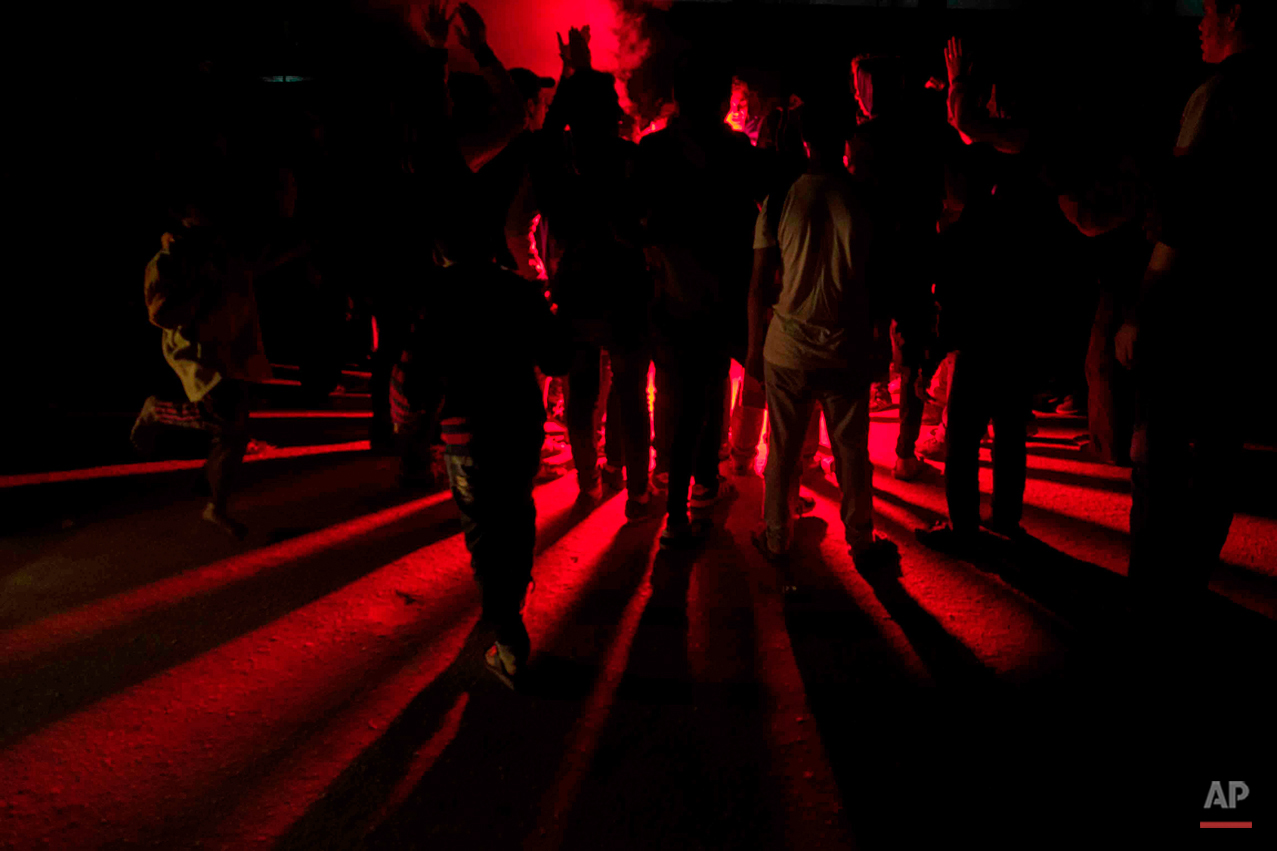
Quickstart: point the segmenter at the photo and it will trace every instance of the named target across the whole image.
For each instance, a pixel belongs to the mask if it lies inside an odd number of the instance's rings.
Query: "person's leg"
[[[989,389],[994,394],[992,419],[994,424],[993,463],[993,497],[991,511],[991,525],[1000,531],[1011,532],[1018,530],[1023,511],[1023,501],[1026,482],[1026,413],[1031,409],[1027,383],[1018,370],[1002,370],[996,386]]]
[[[515,452],[513,447],[504,447],[495,455],[472,454],[470,445],[448,446],[446,461],[453,496],[461,515],[463,532],[475,576],[482,589],[482,619],[495,631],[499,649],[516,668],[527,658],[530,647],[521,612],[531,574],[535,544],[535,504],[532,497],[535,463],[539,465],[539,447],[528,439],[526,452]]]
[[[594,415],[599,393],[600,353],[598,346],[582,342],[576,348],[568,377],[567,388],[566,415],[568,435],[579,486],[582,492],[592,489],[599,479],[597,447],[594,428]]]
[[[897,457],[903,459],[915,459],[915,447],[921,430],[925,401],[914,391],[914,385],[921,371],[923,354],[917,347],[904,342],[901,347],[900,386],[900,426],[896,449]]]
[[[802,449],[802,439],[812,415],[813,402],[805,371],[785,368],[768,363],[764,365],[769,417],[769,450],[765,473],[764,514],[767,548],[775,553],[786,552],[790,543],[794,515],[793,500],[798,490],[797,471]]]
[[[1111,329],[1114,316],[1113,297],[1106,293],[1101,296],[1092,325],[1085,363],[1085,375],[1087,383],[1087,408],[1090,451],[1097,458],[1112,465],[1126,458],[1127,452],[1118,445],[1116,421],[1116,406],[1113,377],[1117,366]]]
[[[212,426],[212,440],[205,467],[210,493],[210,500],[205,510],[205,518],[221,527],[230,534],[240,537],[244,531],[242,526],[229,518],[228,503],[236,475],[242,464],[249,440],[248,426],[250,404],[248,386],[242,381],[223,380],[202,399],[202,405]]]
[[[703,389],[702,394],[705,399],[705,418],[699,436],[694,467],[694,478],[697,485],[705,488],[713,494],[717,493],[719,478],[720,452],[723,436],[722,429],[730,388],[725,379],[730,368],[730,360],[726,355],[706,354],[703,361]]]
[[[758,451],[758,447],[766,414],[766,392],[763,384],[747,374],[742,379],[740,396],[732,412],[730,436],[733,469],[738,472],[747,472],[753,467]]]
[[[978,530],[980,521],[980,503],[978,473],[979,448],[990,418],[988,399],[990,379],[984,359],[963,351],[955,360],[949,391],[946,436],[948,444],[945,473],[945,488],[951,527],[957,532],[974,534]]]
[[[821,373],[815,389],[824,412],[842,495],[841,507],[846,540],[854,553],[865,552],[874,543],[872,511],[872,464],[869,456],[870,388],[847,374],[840,371]]]
[[[619,457],[625,469],[627,493],[632,497],[640,497],[647,493],[649,485],[649,471],[651,422],[646,397],[646,381],[651,357],[646,348],[631,350],[614,350],[611,357],[613,375],[609,406],[608,424],[609,446],[615,431],[621,450]],[[609,450],[609,465],[616,464]]]
[[[660,365],[666,374],[664,383],[669,393],[667,413],[669,431],[669,481],[667,499],[668,524],[672,526],[688,523],[688,494],[697,460],[697,450],[704,431],[709,396],[706,385],[708,368],[691,353],[683,351],[675,362]]]
[[[671,391],[669,385],[670,370],[662,368],[659,363],[654,375],[653,430],[653,444],[655,451],[655,463],[654,472],[658,479],[668,478],[671,425],[670,405]]]

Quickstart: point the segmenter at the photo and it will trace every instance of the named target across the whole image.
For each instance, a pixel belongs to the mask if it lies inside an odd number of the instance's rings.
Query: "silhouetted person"
[[[945,53],[950,81],[949,106],[951,124],[971,143],[993,149],[992,186],[988,194],[976,193],[967,199],[960,224],[963,245],[953,301],[943,308],[942,319],[950,328],[947,348],[957,350],[947,415],[947,454],[945,478],[949,525],[918,533],[924,544],[939,548],[968,548],[980,529],[979,449],[991,419],[994,427],[992,517],[984,525],[1006,536],[1019,537],[1026,477],[1026,422],[1030,415],[1029,394],[1030,363],[1034,350],[1034,309],[1040,297],[1041,238],[1052,221],[1061,218],[1055,198],[1038,182],[1035,161],[1025,154],[1031,136],[1025,123],[1011,119],[1020,104],[1010,100],[1005,82],[995,88],[986,108],[974,94],[958,39],[951,39]]]
[[[808,168],[783,197],[769,196],[757,218],[749,310],[750,342],[746,371],[765,380],[770,426],[769,454],[765,476],[764,529],[753,540],[768,558],[780,558],[789,551],[798,489],[798,464],[805,433],[816,401],[823,408],[842,493],[842,518],[853,557],[863,566],[886,552],[887,547],[873,536],[872,467],[869,456],[869,399],[873,337],[870,296],[865,277],[871,239],[870,217],[861,193],[842,164],[846,135],[832,98],[805,103],[802,130],[810,156]],[[777,264],[782,270],[782,287],[769,324],[766,319],[770,282]],[[773,231],[769,213],[778,204],[784,208]]]
[[[536,533],[536,509],[532,494],[544,436],[545,413],[534,369],[556,376],[568,371],[571,353],[568,335],[544,298],[541,287],[497,266],[488,241],[481,238],[478,216],[470,199],[459,199],[451,206],[452,220],[439,226],[436,251],[445,265],[430,303],[442,321],[419,327],[408,345],[401,368],[404,394],[418,411],[438,412],[445,443],[445,461],[454,499],[462,515],[463,531],[477,581],[483,589],[483,620],[496,631],[496,643],[487,651],[486,665],[508,685],[515,686],[531,647],[520,613],[531,577]]]
[[[253,228],[263,226],[262,217],[245,200],[263,196],[244,174],[217,157],[193,167],[181,188],[180,227],[162,236],[161,249],[147,265],[143,291],[151,323],[163,329],[162,348],[165,359],[181,381],[188,403],[175,403],[148,398],[132,432],[133,443],[144,451],[152,444],[156,427],[194,428],[209,432],[212,441],[205,467],[210,497],[202,517],[236,539],[245,536],[246,528],[228,514],[228,502],[249,441],[250,384],[270,379],[271,369],[263,349],[253,279],[270,265],[261,261],[260,236]]]
[[[756,216],[761,171],[748,137],[723,123],[731,95],[731,75],[696,61],[681,69],[673,88],[680,112],[665,128],[641,140],[647,251],[656,289],[653,311],[655,356],[668,429],[669,481],[666,507],[668,518],[661,544],[672,547],[693,542],[703,530],[702,519],[723,494],[718,470],[725,402],[725,385],[733,349],[743,350],[747,332],[746,301],[748,281],[750,224]],[[696,524],[689,515],[689,488],[694,478],[690,508],[698,515]]]
[[[635,178],[637,146],[619,137],[620,110],[613,76],[582,66],[560,84],[550,111],[533,176],[533,186],[559,253],[550,285],[560,314],[572,329],[576,350],[567,383],[566,421],[581,497],[592,502],[602,496],[594,417],[600,394],[601,351],[606,349],[613,373],[608,402],[608,429],[621,437],[624,458],[612,458],[623,466],[629,518],[645,517],[651,505],[648,475],[651,430],[645,388],[650,357],[647,315],[651,285],[639,244],[639,211]],[[615,475],[609,486],[619,485]]]
[[[1273,33],[1270,3],[1207,0],[1200,28],[1204,61],[1218,66],[1215,74],[1193,93],[1184,112],[1161,232],[1143,279],[1141,295],[1118,334],[1116,345],[1118,360],[1134,370],[1138,386],[1137,420],[1133,448],[1130,579],[1138,597],[1174,625],[1200,600],[1231,527],[1243,440],[1264,413],[1268,394],[1260,389],[1259,368],[1269,364],[1273,300],[1265,250],[1273,235],[1273,168],[1268,144],[1269,64],[1258,46]],[[1217,389],[1222,399],[1250,399],[1221,413],[1201,404],[1183,405],[1184,394],[1205,387]]]
[[[902,61],[895,57],[865,56],[852,61],[852,76],[856,98],[864,117],[848,142],[848,167],[853,176],[865,184],[875,222],[875,247],[867,277],[882,324],[894,319],[900,354],[900,426],[894,475],[901,480],[915,479],[925,466],[913,452],[921,429],[925,397],[914,388],[930,381],[929,356],[933,345],[934,303],[931,294],[937,225],[944,194],[944,134],[953,132],[930,121],[906,93]]]

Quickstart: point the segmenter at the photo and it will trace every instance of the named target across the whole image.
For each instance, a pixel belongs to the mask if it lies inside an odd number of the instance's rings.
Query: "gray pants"
[[[833,369],[808,370],[787,368],[765,363],[765,371],[770,437],[765,479],[764,517],[770,548],[781,552],[789,547],[800,476],[799,462],[815,402],[823,408],[842,497],[842,514],[847,540],[854,551],[873,543],[872,498],[872,468],[868,448],[870,383],[854,371]]]

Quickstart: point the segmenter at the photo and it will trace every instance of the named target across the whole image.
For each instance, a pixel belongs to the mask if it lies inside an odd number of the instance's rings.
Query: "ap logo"
[[[1246,783],[1239,781],[1228,781],[1228,795],[1225,799],[1222,783],[1214,780],[1211,785],[1204,806],[1205,810],[1214,807],[1222,807],[1226,809],[1235,809],[1240,801],[1245,800],[1249,794],[1249,789]]]

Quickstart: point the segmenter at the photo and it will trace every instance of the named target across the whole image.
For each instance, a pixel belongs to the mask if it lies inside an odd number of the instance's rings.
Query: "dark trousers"
[[[497,632],[497,641],[514,648],[517,654],[526,655],[529,642],[520,612],[531,577],[536,536],[536,509],[532,494],[534,480],[540,465],[541,432],[520,435],[500,434],[485,442],[479,435],[470,445],[450,445],[444,454],[453,497],[461,515],[463,532],[475,576],[483,592],[483,619]]]
[[[608,349],[612,377],[607,402],[607,442],[608,464],[625,467],[628,494],[639,497],[647,491],[651,425],[646,396],[646,377],[651,358],[645,347],[627,349],[614,346]],[[577,346],[568,378],[566,413],[568,435],[580,487],[588,490],[597,479],[598,450],[594,431],[594,418],[600,392],[600,346],[583,342]]]
[[[900,404],[899,409],[900,425],[896,450],[898,458],[913,458],[915,448],[921,429],[925,405],[925,401],[914,392],[914,384],[923,371],[926,353],[926,346],[905,342],[900,344]]]
[[[979,468],[980,443],[991,419],[995,430],[993,452],[993,521],[999,525],[1016,526],[1021,520],[1026,479],[1026,421],[1030,409],[1027,384],[1021,364],[1013,352],[992,353],[964,349],[957,354],[949,397],[947,433],[948,447],[945,474],[946,495],[951,525],[955,530],[975,532],[980,525]]]
[[[726,352],[675,341],[657,346],[656,357],[659,393],[665,393],[664,416],[669,464],[667,511],[672,522],[687,521],[688,493],[692,480],[713,491],[717,491],[720,440],[725,408],[724,380],[729,373],[730,359]],[[686,339],[696,339],[690,333]]]
[[[1138,392],[1136,422],[1131,447],[1132,472],[1131,551],[1128,575],[1137,598],[1157,606],[1190,604],[1201,596],[1227,539],[1234,512],[1234,499],[1246,425],[1241,416],[1202,410],[1201,405],[1183,405],[1185,388],[1217,387],[1222,379],[1225,398],[1242,398],[1248,391],[1233,366],[1210,354],[1224,350],[1225,343],[1188,345],[1188,332],[1166,335],[1167,345],[1160,346],[1155,329],[1141,333],[1135,375]]]
[[[1112,294],[1103,293],[1094,318],[1085,366],[1088,389],[1088,427],[1091,449],[1103,462],[1124,466],[1130,463],[1129,453],[1133,431],[1130,377],[1117,362],[1114,339],[1120,324]]]

